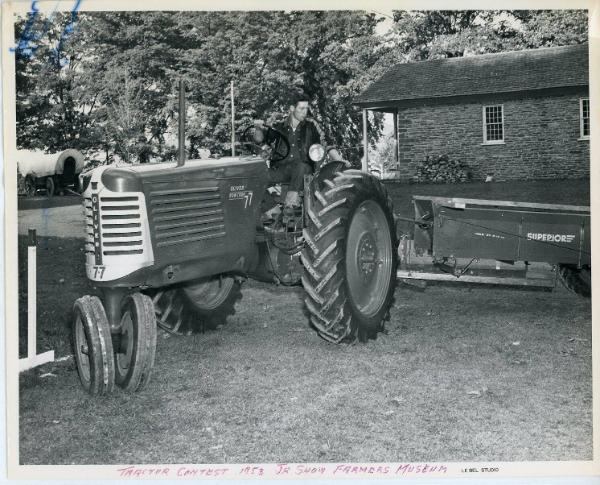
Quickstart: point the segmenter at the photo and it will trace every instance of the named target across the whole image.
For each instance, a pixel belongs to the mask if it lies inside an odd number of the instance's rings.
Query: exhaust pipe
[[[182,78],[179,81],[179,105],[178,122],[179,126],[178,131],[178,144],[179,152],[177,166],[178,167],[184,166],[186,157],[185,150],[185,84]]]

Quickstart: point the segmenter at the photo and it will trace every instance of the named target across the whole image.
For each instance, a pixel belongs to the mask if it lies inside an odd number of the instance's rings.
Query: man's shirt
[[[320,131],[315,122],[309,118],[303,121],[299,122],[295,129],[291,127],[291,115],[282,123],[276,127],[279,131],[285,135],[289,143],[289,152],[287,156],[283,161],[284,163],[289,162],[300,162],[312,164],[313,163],[308,156],[308,152],[311,145],[317,143],[321,143],[322,136]]]
[[[298,161],[296,160],[304,161],[300,149],[300,145],[301,141],[299,136],[300,132],[300,122],[296,127],[296,129],[293,128],[290,123],[287,123],[286,126],[285,134],[290,144],[290,152],[286,160],[293,161]]]

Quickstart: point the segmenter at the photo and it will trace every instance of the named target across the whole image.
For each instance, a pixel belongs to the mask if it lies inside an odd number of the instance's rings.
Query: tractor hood
[[[157,287],[230,272],[245,273],[257,257],[256,228],[260,218],[260,203],[267,184],[267,166],[262,158],[255,156],[188,161],[183,167],[173,163],[99,167],[92,171],[90,182],[84,194],[88,232],[86,248],[86,266],[88,277],[99,285]]]
[[[169,162],[122,166],[100,167],[102,184],[110,190],[116,192],[133,192],[142,191],[144,179],[162,178],[166,176],[181,180],[189,178],[218,178],[226,174],[230,177],[242,176],[249,171],[262,171],[266,173],[267,167],[264,159],[257,156],[229,157],[217,159],[196,159],[186,161],[185,166],[177,166],[177,162]]]

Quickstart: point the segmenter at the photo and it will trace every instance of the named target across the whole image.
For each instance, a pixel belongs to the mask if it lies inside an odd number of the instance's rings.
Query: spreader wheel
[[[148,382],[154,365],[157,333],[155,316],[153,303],[151,298],[140,293],[133,293],[125,298],[122,305],[121,322],[121,330],[118,348],[115,348],[115,378],[118,385],[127,391],[133,392],[141,390]]]
[[[312,324],[324,339],[337,343],[357,339],[364,341],[376,337],[378,331],[382,330],[384,318],[388,317],[394,291],[396,276],[396,243],[391,200],[382,184],[376,178],[357,170],[348,170],[323,181],[323,188],[313,185],[310,197],[306,206],[307,222],[304,234],[306,245],[301,254],[304,270],[302,281],[307,296],[305,302]]]
[[[184,334],[207,329],[215,329],[226,322],[228,316],[235,314],[235,303],[241,299],[240,283],[234,276],[219,276],[213,278],[194,281],[183,286],[161,289],[154,294],[153,298],[158,326],[169,333]]]
[[[110,393],[114,389],[115,373],[113,358],[113,349],[109,325],[103,305],[98,297],[86,295],[75,301],[74,308],[74,317],[72,329],[72,337],[76,364],[81,383],[84,389],[92,395],[101,395]]]
[[[564,286],[572,292],[584,297],[589,298],[591,297],[591,269],[588,265],[579,269],[575,266],[567,265],[559,265],[559,277]]]

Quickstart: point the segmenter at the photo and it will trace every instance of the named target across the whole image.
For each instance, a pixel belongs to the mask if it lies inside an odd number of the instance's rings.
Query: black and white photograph
[[[29,0],[2,5],[4,134],[7,432],[8,478],[213,479],[329,479],[484,478],[512,476],[522,467],[528,475],[600,475],[594,447],[592,309],[591,134],[597,102],[591,79],[599,50],[591,34],[599,28],[593,3],[575,2],[567,8],[531,7],[498,11],[499,4],[484,2],[474,10],[429,8],[427,4],[359,3],[344,9],[287,2],[243,8],[179,1],[151,4]]]

